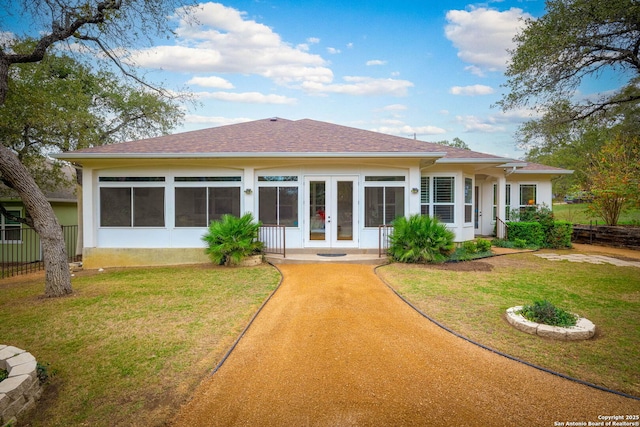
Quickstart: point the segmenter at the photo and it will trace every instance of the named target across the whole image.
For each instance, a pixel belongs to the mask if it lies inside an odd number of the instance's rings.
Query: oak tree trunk
[[[28,213],[32,219],[35,231],[39,234],[42,245],[45,271],[45,296],[50,297],[57,297],[66,295],[72,292],[70,271],[64,238],[61,227],[50,204],[28,171],[13,152],[0,143],[0,174],[3,180],[12,188],[17,191]]]

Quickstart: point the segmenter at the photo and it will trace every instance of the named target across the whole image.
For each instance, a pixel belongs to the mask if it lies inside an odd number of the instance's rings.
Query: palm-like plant
[[[445,225],[434,218],[417,214],[408,218],[400,217],[393,222],[394,229],[390,236],[389,253],[393,260],[401,262],[410,263],[444,262],[454,249],[454,233],[447,229]]]
[[[245,257],[262,253],[263,243],[258,240],[258,233],[261,223],[255,222],[251,213],[248,213],[239,218],[232,215],[223,215],[219,221],[212,221],[208,228],[208,232],[201,238],[207,245],[205,252],[215,264],[231,265],[240,263]]]

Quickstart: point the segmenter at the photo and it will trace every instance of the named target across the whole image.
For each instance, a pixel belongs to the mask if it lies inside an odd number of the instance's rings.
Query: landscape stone
[[[35,357],[27,352],[25,352],[5,360],[6,368],[7,371],[11,371],[14,367],[30,362],[35,362]]]

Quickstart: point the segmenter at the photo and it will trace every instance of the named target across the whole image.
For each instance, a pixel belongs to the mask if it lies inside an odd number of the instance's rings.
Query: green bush
[[[8,372],[6,370],[2,369],[0,369],[0,382],[7,378],[8,376]]]
[[[218,221],[212,221],[209,226],[208,231],[201,239],[208,245],[204,252],[208,254],[213,263],[220,265],[228,265],[240,263],[244,258],[261,253],[264,244],[258,240],[258,233],[261,223],[254,221],[252,214],[248,213],[239,218],[232,215],[225,215]]]
[[[562,248],[571,248],[572,244],[571,242],[573,230],[573,226],[570,222],[562,221],[555,221],[549,229],[547,230],[545,238],[546,238],[545,246],[549,248],[559,249]]]
[[[394,229],[390,237],[389,253],[392,259],[399,262],[412,263],[444,262],[454,249],[454,234],[435,218],[419,215],[413,215],[408,218],[402,216],[393,222]]]
[[[462,248],[466,254],[474,254],[478,252],[478,248],[476,242],[472,241],[466,241],[462,243]]]
[[[523,240],[529,245],[533,245],[541,248],[545,242],[545,237],[542,225],[538,222],[508,222],[508,239],[512,241]]]
[[[559,308],[545,300],[543,301],[535,301],[533,305],[524,306],[520,312],[519,312],[522,316],[531,321],[548,325],[566,327],[575,326],[577,319],[575,315]]]
[[[480,238],[479,237],[476,241],[476,245],[478,253],[479,252],[487,252],[491,250],[492,243],[488,240]]]

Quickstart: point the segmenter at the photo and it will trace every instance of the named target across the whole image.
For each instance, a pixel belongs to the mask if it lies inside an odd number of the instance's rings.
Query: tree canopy
[[[12,115],[21,119],[18,124],[37,123],[37,114],[69,113],[65,121],[67,129],[53,121],[44,121],[39,128],[25,128],[4,119],[3,142],[0,146],[0,177],[7,186],[18,193],[30,218],[30,223],[39,235],[41,240],[45,270],[45,296],[62,296],[72,292],[65,245],[61,229],[51,206],[31,174],[26,159],[38,158],[37,153],[46,154],[47,146],[70,147],[74,144],[100,141],[105,142],[119,133],[140,132],[147,124],[137,128],[133,123],[143,123],[138,120],[127,120],[127,117],[142,119],[136,106],[155,103],[144,91],[133,91],[107,76],[84,76],[61,63],[44,70],[39,75],[52,92],[41,98],[27,98],[32,110],[23,110],[11,99],[14,91],[18,92],[21,84],[30,81],[29,69],[17,70],[20,64],[30,64],[42,62],[56,47],[66,44],[64,51],[89,56],[97,68],[101,62],[108,68],[115,66],[127,77],[165,97],[170,93],[150,85],[124,59],[131,48],[152,44],[153,38],[172,34],[167,17],[190,12],[180,0],[91,0],[79,2],[72,0],[7,0],[0,3],[0,23],[3,29],[0,45],[0,105],[6,118]],[[86,112],[79,108],[88,93],[93,95],[92,101],[99,101]],[[79,89],[78,99],[64,99],[63,87]],[[8,20],[24,33],[8,34],[2,20]],[[174,113],[173,106],[167,104],[169,116]],[[9,112],[7,101],[17,109]],[[41,109],[33,103],[48,103]],[[120,128],[117,122],[130,124]],[[27,135],[28,139],[18,140],[21,135]],[[95,96],[102,93],[114,96]],[[88,91],[92,81],[96,85]],[[101,116],[96,111],[107,112]],[[63,82],[71,83],[68,87]]]
[[[628,103],[637,103],[640,99],[640,3],[636,0],[546,0],[546,14],[538,19],[525,20],[524,30],[515,37],[516,46],[506,73],[507,79],[506,87],[509,91],[499,103],[505,110],[527,107],[531,107],[549,116],[554,116],[560,121],[572,121],[579,120],[601,113],[607,114],[612,108]],[[609,71],[616,73],[622,84],[619,90],[600,94],[594,97],[577,97],[576,92],[586,78],[596,78]],[[554,108],[559,104],[564,104],[563,108]]]

